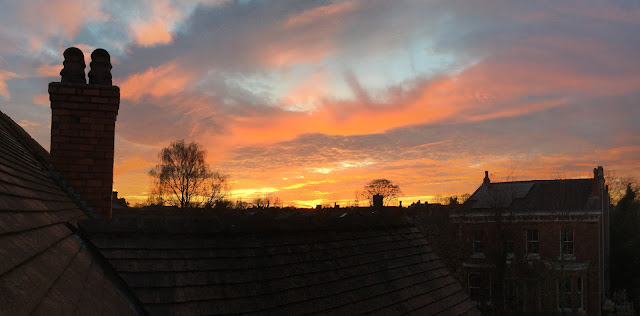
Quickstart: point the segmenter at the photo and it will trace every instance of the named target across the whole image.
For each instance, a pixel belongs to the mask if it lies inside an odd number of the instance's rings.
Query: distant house
[[[121,208],[125,208],[129,207],[129,203],[127,202],[125,198],[122,198],[118,197],[118,193],[117,191],[113,191],[112,194],[112,209]]]
[[[115,123],[119,106],[119,88],[111,85],[109,54],[100,48],[93,53],[88,85],[84,75],[84,56],[77,48],[66,49],[61,82],[49,84],[52,113],[51,153],[47,152],[10,118],[0,111],[0,315],[49,314],[58,315],[199,314],[365,314],[480,315],[461,284],[452,277],[417,229],[403,217],[388,211],[316,214],[280,211],[276,213],[187,211],[164,208],[150,212],[112,209],[113,154]]]
[[[581,314],[599,314],[605,297],[609,292],[609,197],[603,174],[603,167],[593,169],[594,177],[586,179],[538,180],[492,183],[486,171],[483,183],[464,204],[461,210],[450,215],[452,224],[458,227],[470,250],[463,263],[468,294],[485,310],[499,309],[503,307],[508,311],[530,311],[556,312],[571,311]]]

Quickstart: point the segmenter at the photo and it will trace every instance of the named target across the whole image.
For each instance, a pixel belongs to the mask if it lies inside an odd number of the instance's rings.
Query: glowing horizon
[[[471,194],[481,182],[486,169],[497,179],[544,179],[589,177],[592,169],[599,165],[620,175],[640,178],[640,59],[640,44],[636,41],[640,28],[640,5],[586,1],[570,6],[532,1],[513,7],[493,0],[471,3],[464,1],[400,1],[326,0],[313,2],[244,0],[175,0],[114,2],[103,0],[61,0],[44,3],[10,2],[0,15],[5,22],[0,31],[0,108],[48,150],[50,138],[50,114],[46,83],[59,80],[63,50],[73,45],[83,50],[86,58],[97,47],[106,48],[112,55],[114,83],[121,88],[121,103],[116,126],[114,190],[133,204],[143,201],[149,190],[148,172],[157,162],[158,151],[177,138],[196,141],[205,147],[210,166],[232,176],[232,198],[247,201],[268,195],[280,198],[285,205],[312,207],[318,204],[348,204],[369,180],[386,177],[401,186],[403,205],[439,196]]]

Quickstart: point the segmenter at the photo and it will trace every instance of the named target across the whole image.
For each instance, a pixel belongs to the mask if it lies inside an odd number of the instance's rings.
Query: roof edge
[[[49,158],[49,152],[43,148],[41,144],[31,137],[23,128],[7,115],[4,112],[0,111],[0,122],[4,122],[4,125],[9,128],[26,149],[34,155],[37,160],[43,164],[47,169],[51,169],[51,166]]]
[[[35,139],[10,117],[0,110],[0,123],[7,127],[10,131],[23,146],[27,150],[37,159],[48,172],[51,178],[84,213],[91,218],[96,218],[96,217],[92,210],[79,196],[72,187],[67,186],[65,180],[61,179],[59,173],[54,170],[49,158],[49,152],[39,143]]]

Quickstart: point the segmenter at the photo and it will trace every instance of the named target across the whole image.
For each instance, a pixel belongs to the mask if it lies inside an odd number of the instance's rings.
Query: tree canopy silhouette
[[[205,160],[206,152],[197,142],[186,143],[182,138],[173,142],[167,147],[162,149],[159,155],[160,163],[150,170],[149,174],[154,180],[151,199],[154,204],[166,204],[182,208],[189,207],[211,207],[223,200],[226,194],[228,181],[228,176],[215,171],[211,171]]]
[[[637,263],[640,262],[640,227],[640,200],[638,197],[638,187],[627,182],[625,193],[619,201],[611,214],[610,230],[611,234],[611,238],[610,242],[611,248],[612,286],[614,290],[626,289],[636,305],[640,304],[637,291],[638,291],[637,280],[628,276],[640,273],[640,269]]]
[[[383,196],[384,205],[388,205],[389,202],[395,198],[397,198],[402,192],[398,184],[394,184],[391,180],[385,179],[374,179],[364,186],[364,190],[366,197],[371,200],[373,196],[377,194]]]

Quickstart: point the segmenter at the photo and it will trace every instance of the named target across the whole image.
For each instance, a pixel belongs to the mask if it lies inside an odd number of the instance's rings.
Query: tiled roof
[[[121,296],[105,273],[99,260],[92,256],[78,236],[73,233],[74,226],[79,219],[87,218],[85,214],[52,178],[48,169],[48,153],[20,127],[7,116],[0,111],[0,315],[45,314],[90,314],[97,309],[110,314],[124,315],[133,313],[129,303]]]
[[[520,211],[559,211],[598,210],[599,198],[592,195],[593,179],[564,179],[562,180],[538,180],[496,183],[483,184],[472,194],[465,204],[473,209],[484,209],[497,207]]]
[[[382,212],[372,213],[370,209],[353,212],[333,211],[320,214],[316,211],[214,212],[204,216],[197,209],[187,213],[177,210],[156,210],[156,217],[147,214],[97,221],[80,221],[80,231],[95,244],[129,286],[151,314],[341,314],[395,314],[444,315],[479,314],[463,288],[449,273],[418,230],[402,216]]]

